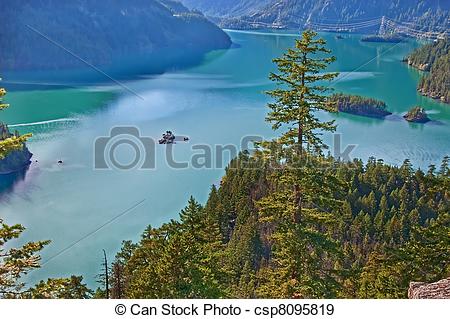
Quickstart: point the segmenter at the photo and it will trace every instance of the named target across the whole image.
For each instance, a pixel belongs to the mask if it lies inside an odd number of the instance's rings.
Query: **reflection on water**
[[[117,95],[116,90],[110,91],[105,90],[93,91],[89,90],[83,88],[71,88],[44,90],[36,90],[38,89],[28,90],[22,89],[18,91],[10,91],[4,100],[12,107],[2,111],[0,117],[2,121],[11,125],[20,125],[16,128],[21,132],[24,132],[31,127],[23,127],[30,124],[30,123],[45,124],[40,122],[46,122],[50,123],[70,118],[77,118],[76,114],[89,114],[94,113],[106,107],[110,101],[114,99]],[[5,86],[9,91],[9,86]]]
[[[19,172],[17,172],[5,175],[0,174],[0,201],[6,201],[8,200],[8,196],[9,194],[14,192],[15,188],[20,186],[23,182],[25,179],[27,172],[29,169],[29,167],[26,167],[26,168]]]

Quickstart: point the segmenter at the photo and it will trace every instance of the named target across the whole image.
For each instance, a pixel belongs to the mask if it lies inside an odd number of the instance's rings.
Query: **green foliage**
[[[301,39],[296,41],[295,49],[290,49],[280,58],[274,60],[278,67],[278,74],[272,73],[269,77],[278,84],[278,88],[267,93],[276,100],[269,104],[270,111],[266,119],[273,124],[273,129],[286,128],[287,132],[283,133],[277,140],[261,144],[267,148],[260,155],[269,155],[271,163],[278,169],[268,176],[275,190],[259,201],[259,221],[272,228],[272,235],[267,238],[271,243],[273,256],[264,262],[269,266],[258,272],[260,283],[257,292],[260,296],[284,298],[301,297],[301,298],[334,297],[338,284],[334,270],[330,265],[334,265],[340,252],[336,243],[329,232],[325,231],[325,227],[340,220],[339,201],[334,199],[341,182],[326,170],[320,170],[323,164],[333,164],[331,160],[320,157],[325,146],[321,139],[321,131],[335,131],[334,121],[322,122],[316,117],[318,111],[336,112],[335,108],[328,102],[325,93],[329,90],[323,83],[334,79],[338,73],[324,73],[323,70],[336,59],[327,55],[331,52],[325,47],[326,42],[322,39],[316,39],[317,34],[311,31],[305,31]],[[282,150],[282,154],[270,154],[273,148]]]
[[[10,137],[4,139],[0,139],[0,160],[2,160],[6,158],[12,151],[15,151],[22,150],[26,141],[31,135],[29,134],[20,136],[16,135],[12,135],[8,134],[9,136]],[[0,129],[1,131],[1,126]]]
[[[132,298],[219,298],[225,295],[222,285],[223,275],[218,263],[218,259],[222,253],[222,245],[221,236],[218,225],[214,220],[205,214],[205,210],[191,197],[186,208],[182,210],[180,216],[181,222],[173,221],[162,226],[158,229],[148,227],[141,241],[125,265],[125,275],[128,281],[126,285],[125,296]]]
[[[426,185],[431,188],[419,199],[419,203],[429,202],[433,204],[437,217],[423,221],[421,214],[422,209],[413,209],[409,214],[409,218],[404,218],[408,228],[408,237],[405,243],[399,246],[384,247],[384,252],[375,252],[370,255],[368,263],[364,267],[361,276],[361,286],[358,294],[359,298],[406,298],[408,285],[411,281],[426,282],[434,282],[450,276],[450,217],[449,194],[444,191],[448,188],[449,175],[448,170],[448,159],[444,159],[443,163],[444,173],[431,177],[426,177]]]
[[[93,293],[86,285],[82,283],[83,277],[81,276],[72,276],[69,278],[49,279],[45,282],[41,281],[27,292],[25,295],[26,298],[33,299],[87,299],[92,297]]]
[[[278,84],[278,88],[267,93],[276,101],[269,103],[270,112],[265,120],[272,123],[274,131],[281,128],[288,130],[279,137],[279,142],[285,145],[295,145],[303,149],[304,142],[310,147],[317,151],[325,146],[318,136],[318,131],[335,131],[334,121],[322,122],[315,116],[317,111],[335,112],[334,108],[326,103],[327,97],[323,94],[329,90],[323,83],[332,80],[337,77],[338,73],[320,73],[331,63],[336,59],[332,56],[327,56],[330,52],[325,46],[326,42],[322,39],[316,39],[317,33],[309,30],[302,33],[302,38],[296,41],[295,48],[289,49],[281,58],[273,59],[278,67],[278,73],[270,73],[270,79]]]
[[[337,111],[359,115],[374,117],[383,117],[392,114],[386,110],[387,106],[383,101],[378,100],[355,95],[346,95],[341,93],[339,94],[334,94],[329,97],[328,101]]]
[[[450,88],[449,90],[450,77],[449,73],[450,67],[450,51],[446,55],[440,56],[432,66],[429,75],[422,78],[419,83],[419,91],[423,94],[432,98],[439,99],[446,103],[450,103]]]
[[[371,35],[360,38],[362,42],[372,42],[391,43],[399,43],[405,41],[405,37],[402,36],[395,33],[391,33],[393,34],[381,35]]]
[[[213,187],[206,205],[203,209],[191,200],[182,214],[182,220],[164,225],[157,229],[150,228],[144,233],[142,241],[129,250],[124,259],[124,284],[127,298],[196,296],[202,298],[222,297],[239,298],[343,297],[348,298],[405,298],[410,281],[433,281],[450,276],[449,261],[449,204],[450,196],[448,158],[444,159],[442,167],[425,172],[413,170],[407,161],[400,167],[393,167],[372,159],[364,166],[359,160],[351,163],[337,163],[323,158],[311,159],[311,167],[328,168],[318,170],[305,181],[304,192],[305,203],[301,223],[292,223],[291,215],[295,207],[292,198],[294,194],[289,186],[290,175],[278,167],[269,166],[263,159],[242,154],[231,162],[219,188]],[[331,188],[321,188],[323,184],[335,185]],[[322,209],[313,209],[316,202]]]
[[[426,75],[422,77],[419,83],[418,89],[422,94],[433,98],[442,100],[443,102],[450,103],[450,92],[449,88],[450,78],[449,72],[450,68],[450,42],[447,38],[436,42],[425,45],[415,50],[408,58],[408,63],[413,66],[426,71],[430,71],[429,75]]]
[[[450,48],[450,42],[447,40],[441,40],[436,42],[427,44],[422,46],[418,48],[407,57],[409,64],[415,67],[423,69],[425,71],[430,71],[432,66],[438,58],[448,53]]]
[[[12,297],[21,296],[24,285],[19,282],[20,278],[31,270],[39,267],[40,256],[36,254],[50,242],[48,241],[30,242],[18,248],[5,248],[5,245],[15,238],[16,240],[25,229],[22,225],[16,225],[10,226],[4,223],[2,219],[0,219],[0,295],[4,297]]]
[[[407,121],[414,122],[418,122],[422,123],[430,121],[430,120],[427,115],[424,108],[420,107],[421,106],[416,106],[409,110],[405,116],[404,117]]]
[[[125,271],[125,266],[128,261],[131,257],[137,245],[132,243],[131,241],[123,241],[121,250],[116,254],[115,259],[111,266],[110,271],[109,277],[110,295],[112,299],[121,299],[125,297],[125,292],[127,289],[127,283]],[[102,298],[106,298],[106,292],[103,296],[96,296]]]

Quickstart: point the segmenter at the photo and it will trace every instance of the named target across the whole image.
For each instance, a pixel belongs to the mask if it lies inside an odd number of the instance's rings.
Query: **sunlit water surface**
[[[93,170],[94,142],[98,137],[108,136],[113,126],[137,126],[143,136],[158,138],[166,129],[189,136],[192,142],[177,144],[174,148],[175,161],[187,161],[194,152],[190,148],[195,144],[215,145],[220,144],[238,145],[244,135],[257,135],[269,138],[275,135],[265,121],[267,97],[262,93],[272,87],[266,76],[275,68],[271,61],[294,43],[294,33],[248,32],[228,31],[236,47],[230,50],[210,53],[201,65],[187,70],[156,76],[150,76],[123,82],[126,88],[115,85],[92,85],[84,87],[67,88],[49,85],[42,89],[38,87],[17,89],[8,95],[8,101],[13,107],[2,114],[2,119],[22,132],[33,132],[34,136],[28,145],[38,163],[33,163],[24,180],[19,180],[0,196],[0,215],[8,224],[21,223],[28,228],[19,241],[51,239],[52,243],[42,253],[44,266],[29,275],[31,281],[74,274],[83,275],[90,286],[95,286],[95,275],[99,273],[103,248],[112,259],[124,239],[138,240],[146,225],[156,226],[175,217],[191,195],[201,202],[206,200],[210,185],[219,183],[225,169],[170,169],[164,160],[165,147],[156,147],[156,169],[147,171]],[[337,40],[334,34],[323,34],[338,60],[329,70],[340,70],[341,76],[333,85],[337,91],[373,97],[385,101],[394,115],[384,120],[364,118],[345,114],[320,116],[336,119],[343,144],[357,144],[352,156],[366,160],[371,156],[382,158],[388,163],[398,165],[408,157],[416,167],[426,168],[430,163],[437,163],[450,151],[450,106],[417,95],[416,88],[420,73],[401,62],[402,58],[419,45],[413,41],[401,44],[361,43],[358,35],[344,35],[345,39]],[[425,125],[407,123],[400,117],[414,105],[421,105],[428,111],[433,121]],[[116,156],[123,162],[130,161],[135,153],[128,147],[124,145],[117,148]],[[115,218],[138,203],[142,203],[119,218]],[[230,157],[224,156],[223,162],[227,163]],[[331,142],[330,136],[325,136],[326,141]]]

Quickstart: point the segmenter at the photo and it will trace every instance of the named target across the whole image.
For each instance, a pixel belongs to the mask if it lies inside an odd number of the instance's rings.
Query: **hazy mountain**
[[[219,28],[199,13],[193,13],[179,3],[171,0],[104,0],[100,1],[88,0],[2,0],[2,18],[0,22],[0,72],[7,70],[71,68],[86,67],[87,63],[95,65],[122,65],[128,63],[145,64],[141,71],[150,72],[161,72],[167,69],[199,58],[208,50],[227,48],[231,45],[230,38]]]
[[[233,17],[251,14],[251,13],[255,13],[269,4],[275,2],[274,0],[179,0],[189,8],[199,10],[208,16],[217,17]]]
[[[309,22],[330,23],[344,23],[365,21],[383,16],[402,22],[413,22],[419,24],[410,27],[443,30],[448,29],[450,1],[436,0],[421,0],[417,1],[407,0],[268,0],[264,1],[244,0],[180,0],[187,6],[201,10],[208,15],[221,16],[220,25],[226,27],[243,28],[268,27],[272,26],[296,28],[300,28]],[[260,5],[255,5],[256,1]]]

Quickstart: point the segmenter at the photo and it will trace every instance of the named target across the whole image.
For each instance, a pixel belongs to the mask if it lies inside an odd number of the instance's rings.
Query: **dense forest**
[[[329,97],[329,102],[335,107],[337,111],[347,113],[371,117],[375,117],[382,118],[388,115],[393,114],[386,110],[387,108],[386,104],[382,101],[371,98],[364,97],[355,95],[348,95],[340,93],[338,94],[334,94]]]
[[[203,54],[211,50],[227,48],[232,44],[228,35],[198,12],[191,12],[178,2],[167,0],[94,1],[88,0],[61,1],[43,0],[37,1],[25,0],[2,2],[3,17],[0,23],[0,46],[2,54],[0,64],[1,70],[40,70],[70,68],[86,68],[88,64],[99,66],[118,66],[129,65],[130,70],[136,62],[136,72],[158,73],[177,66],[192,63],[202,58]]]
[[[264,207],[268,198],[275,195],[280,185],[275,181],[283,175],[283,170],[278,171],[257,157],[242,154],[229,165],[219,188],[213,186],[206,205],[201,207],[193,198],[181,213],[179,221],[174,220],[157,228],[148,227],[139,243],[126,242],[111,267],[110,286],[113,297],[140,298],[290,298],[294,297],[361,298],[405,298],[410,281],[435,281],[449,276],[450,240],[448,230],[450,226],[448,183],[449,179],[448,158],[437,171],[433,166],[426,172],[412,169],[407,161],[400,167],[393,167],[371,158],[365,166],[360,160],[349,163],[339,163],[330,158],[314,158],[311,162],[324,168],[318,175],[330,181],[339,181],[337,188],[333,190],[334,203],[320,202],[320,210],[327,211],[327,220],[317,220],[319,216],[308,216],[312,220],[306,220],[302,235],[311,237],[304,243],[301,238],[284,238],[286,223],[282,212],[289,204],[287,198],[270,207]],[[328,194],[321,190],[316,194],[312,183],[310,204]],[[291,267],[297,269],[295,274],[288,271]]]
[[[418,48],[411,53],[406,59],[408,64],[423,71],[430,71],[431,67],[436,61],[440,57],[445,55],[449,52],[450,48],[450,41],[441,40],[436,42],[426,44]]]
[[[449,170],[447,157],[440,168],[430,167],[427,172],[412,169],[407,160],[401,167],[393,167],[373,158],[365,165],[359,160],[349,163],[339,163],[330,158],[311,158],[310,166],[322,167],[322,171],[307,179],[310,184],[308,205],[317,205],[327,218],[312,214],[304,219],[301,235],[306,237],[285,237],[287,227],[292,227],[291,221],[282,213],[290,208],[288,199],[278,194],[280,186],[277,181],[284,174],[282,169],[271,166],[260,157],[243,153],[230,164],[219,188],[212,186],[208,201],[203,207],[192,198],[181,212],[179,220],[173,220],[157,228],[148,226],[138,244],[126,240],[109,269],[109,292],[111,298],[272,298],[312,297],[321,298],[406,298],[409,281],[435,281],[450,276],[449,262],[450,258]],[[82,277],[44,280],[20,296],[24,298],[106,298],[105,289],[99,289],[94,293],[82,283]],[[318,176],[335,185],[332,202],[325,198],[328,190],[316,189]],[[270,196],[281,196],[278,205],[265,206]],[[27,249],[40,249],[49,242],[40,242],[38,247],[28,245]],[[0,237],[6,232],[0,228]],[[11,293],[3,296],[18,297]]]
[[[411,54],[406,59],[409,65],[410,65],[424,71],[429,71],[429,74],[422,77],[419,83],[418,90],[421,94],[435,99],[439,99],[444,102],[450,103],[450,91],[449,86],[450,80],[450,76],[449,72],[450,68],[450,41],[447,39],[425,45],[417,49]]]

